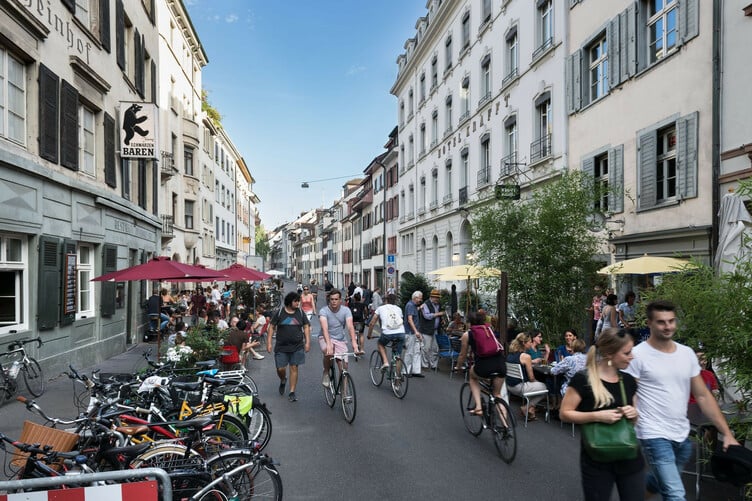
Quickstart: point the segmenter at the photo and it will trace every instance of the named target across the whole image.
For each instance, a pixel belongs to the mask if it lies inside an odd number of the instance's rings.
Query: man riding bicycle
[[[354,350],[358,350],[357,340],[354,328],[351,310],[341,304],[342,296],[340,290],[334,289],[329,294],[327,299],[328,305],[320,310],[319,317],[321,328],[321,332],[318,338],[321,349],[324,354],[323,361],[323,370],[322,384],[325,388],[330,386],[329,372],[332,365],[333,355],[339,355],[347,353],[346,332],[349,333]],[[364,353],[356,351],[356,355]]]
[[[397,356],[401,356],[405,335],[404,323],[402,313],[402,309],[396,305],[396,294],[388,294],[386,297],[386,303],[378,307],[375,311],[368,328],[368,339],[372,339],[372,332],[377,320],[380,320],[381,330],[381,335],[378,340],[377,347],[382,360],[382,371],[386,370],[389,364],[385,346],[391,341],[394,342],[393,347],[393,351]]]

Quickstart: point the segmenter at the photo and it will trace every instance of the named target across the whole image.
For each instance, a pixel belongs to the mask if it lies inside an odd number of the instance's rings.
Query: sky
[[[426,0],[183,0],[210,62],[202,70],[203,88],[208,91],[210,104],[220,112],[224,128],[249,167],[255,180],[254,191],[260,199],[261,222],[267,230],[295,219],[303,211],[316,207],[329,207],[340,195],[343,184],[349,179],[360,177],[373,158],[385,151],[383,147],[397,122],[397,99],[389,93],[397,77],[396,58],[403,53],[405,40],[414,36],[416,20],[426,14]],[[309,189],[300,188],[302,182],[309,182]]]

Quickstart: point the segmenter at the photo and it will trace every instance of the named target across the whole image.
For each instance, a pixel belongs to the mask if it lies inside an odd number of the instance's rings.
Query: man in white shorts
[[[393,350],[397,356],[401,356],[403,346],[405,338],[404,322],[402,314],[402,309],[396,305],[396,297],[393,293],[386,296],[386,303],[377,308],[368,328],[368,339],[372,337],[373,329],[377,320],[380,320],[381,330],[381,335],[378,340],[377,347],[382,360],[382,370],[385,370],[389,365],[386,349],[387,343],[391,341],[395,342]]]
[[[321,332],[318,338],[319,344],[324,355],[323,362],[323,373],[322,384],[325,388],[330,386],[329,372],[332,364],[333,355],[340,355],[348,352],[345,335],[349,333],[353,346],[356,350],[358,345],[353,322],[352,314],[349,308],[342,306],[341,300],[342,296],[340,290],[334,289],[329,294],[327,300],[329,304],[320,310],[319,317],[321,328]]]

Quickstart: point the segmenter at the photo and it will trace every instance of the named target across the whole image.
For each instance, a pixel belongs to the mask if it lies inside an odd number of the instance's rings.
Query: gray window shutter
[[[138,179],[137,196],[138,204],[142,209],[146,210],[147,206],[147,185],[146,160],[141,158],[137,160],[138,175]]]
[[[142,39],[137,27],[134,31],[133,49],[134,73],[134,81],[135,87],[139,95],[143,98],[143,69],[142,46]]]
[[[647,30],[647,9],[642,2],[636,5],[636,32],[635,40],[636,54],[637,72],[641,71],[646,68],[648,63],[647,44],[647,39],[648,35]]]
[[[682,198],[692,198],[697,196],[698,154],[698,111],[679,119],[676,124],[677,134],[677,173],[679,177],[678,182],[679,193]]]
[[[656,205],[656,185],[657,139],[657,131],[653,130],[642,135],[638,138],[639,174],[639,183],[638,210],[647,209]]]
[[[106,52],[110,53],[111,49],[110,11],[110,0],[99,0],[100,24],[100,41]]]
[[[680,0],[678,6],[680,43],[685,43],[691,39],[699,35],[699,15],[698,0]]]
[[[101,282],[100,311],[102,316],[111,316],[115,313],[116,305],[116,282]],[[103,246],[102,264],[102,274],[117,271],[117,246],[112,244],[107,244]]]
[[[76,241],[65,239],[62,244],[61,263],[59,274],[64,273],[65,254],[76,254]],[[64,326],[72,324],[75,320],[75,312],[67,314],[64,313],[64,308],[60,307],[60,325]],[[74,271],[73,283],[68,285],[73,287],[73,294],[75,294],[76,305],[78,305],[78,274]],[[65,304],[64,289],[62,286],[59,295],[62,304]]]
[[[40,63],[39,70],[39,148],[41,157],[54,163],[58,163],[58,158],[59,90],[59,77],[45,66]]]
[[[624,211],[624,172],[623,145],[620,145],[615,148],[609,150],[608,155],[609,177],[608,181],[609,185],[609,210],[614,213],[619,213]]]
[[[637,21],[636,4],[632,3],[622,14],[626,17],[626,31],[621,35],[625,37],[625,51],[622,56],[625,60],[626,64],[626,78],[631,77],[635,75],[637,71]]]
[[[78,135],[78,92],[74,86],[64,80],[62,82],[60,96],[60,164],[65,167],[72,170],[78,170],[78,158],[79,154]]]
[[[158,79],[156,63],[152,57],[151,64],[151,70],[150,68],[151,76],[151,102],[156,103],[157,101],[157,89]]]
[[[112,188],[116,188],[117,184],[116,165],[116,124],[114,118],[105,112],[104,117],[104,125],[103,129],[104,137],[104,175],[105,183]]]
[[[614,89],[621,83],[620,76],[620,69],[621,65],[620,60],[620,28],[619,17],[617,16],[609,21],[607,28],[608,58],[608,68],[609,88]]]
[[[582,159],[581,164],[581,169],[586,181],[592,184],[594,179],[594,157],[590,156],[592,157],[587,157]]]
[[[126,71],[125,54],[125,26],[124,9],[122,0],[116,0],[116,57],[117,63],[121,70]]]
[[[39,276],[37,296],[37,330],[44,330],[52,329],[57,325],[60,299],[62,295],[61,285],[62,269],[59,239],[53,237],[41,236],[39,242]]]
[[[566,76],[567,110],[570,115],[582,107],[582,84],[581,80],[582,74],[582,55],[583,51],[577,50],[569,57],[565,69]]]

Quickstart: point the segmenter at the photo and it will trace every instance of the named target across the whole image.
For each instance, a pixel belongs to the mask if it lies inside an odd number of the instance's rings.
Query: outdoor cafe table
[[[552,365],[537,365],[533,365],[533,372],[537,380],[545,383],[549,391],[549,394],[554,396],[555,399],[559,399],[561,395],[560,390],[564,380],[563,375],[558,375],[551,372]]]

